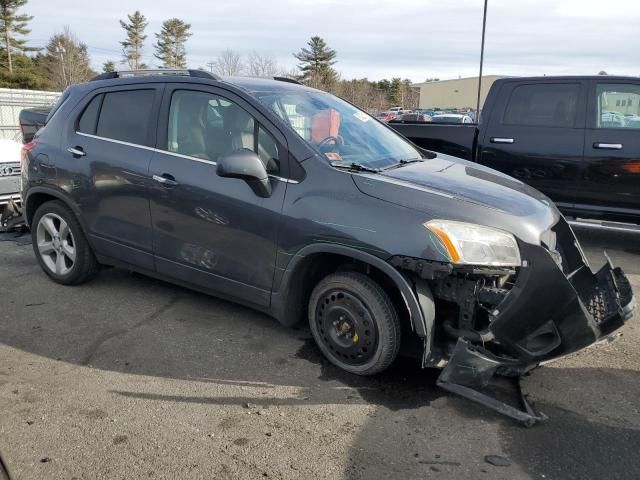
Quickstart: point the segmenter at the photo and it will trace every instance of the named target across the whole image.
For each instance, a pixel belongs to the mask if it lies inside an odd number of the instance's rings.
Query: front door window
[[[178,90],[172,95],[169,117],[167,150],[174,153],[216,162],[221,156],[243,148],[255,151],[263,162],[268,173],[276,175],[280,172],[277,146],[275,140],[254,117],[237,104],[221,96],[205,92]]]

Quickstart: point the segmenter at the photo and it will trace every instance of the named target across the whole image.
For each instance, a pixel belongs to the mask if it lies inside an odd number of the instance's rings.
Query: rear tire
[[[55,282],[66,285],[76,285],[86,282],[95,277],[99,270],[99,264],[74,213],[61,201],[55,200],[44,203],[36,210],[31,225],[32,242],[35,255],[43,271]]]
[[[312,334],[320,350],[331,363],[348,372],[360,375],[373,375],[381,372],[390,366],[396,358],[401,344],[401,328],[397,312],[389,297],[379,284],[363,274],[352,272],[341,272],[329,275],[319,282],[312,292],[309,303],[309,321]]]

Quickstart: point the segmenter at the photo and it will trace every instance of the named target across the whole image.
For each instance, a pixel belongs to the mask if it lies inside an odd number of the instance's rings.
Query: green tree
[[[103,73],[114,72],[115,70],[115,63],[112,61],[110,60],[103,63],[102,70]]]
[[[163,22],[161,32],[155,34],[157,41],[154,47],[157,52],[153,55],[162,62],[164,68],[187,68],[185,44],[191,34],[190,29],[190,25],[181,20],[176,18],[172,18]]]
[[[47,80],[41,75],[36,62],[37,56],[33,58],[22,54],[15,54],[13,58],[13,64],[14,70],[12,74],[6,70],[0,71],[0,88],[38,89],[39,90],[49,88]]]
[[[53,89],[62,90],[70,85],[87,81],[97,73],[90,68],[90,60],[86,45],[78,40],[67,26],[63,32],[53,35],[46,46],[46,54],[41,62],[44,74],[50,81]]]
[[[403,95],[403,84],[401,78],[392,78],[390,83],[389,90],[389,99],[394,106],[398,106],[402,107]]]
[[[313,36],[307,44],[308,48],[302,48],[299,52],[292,55],[301,62],[298,66],[301,72],[300,79],[306,84],[316,88],[329,89],[339,76],[332,66],[338,61],[335,60],[337,53],[328,47],[324,39],[318,36]]]
[[[17,37],[26,35],[31,32],[27,27],[28,22],[34,17],[24,14],[18,14],[18,10],[26,4],[28,0],[0,0],[0,33],[3,37],[0,41],[4,43],[4,55],[9,73],[13,73],[13,57],[15,53],[23,53],[31,51],[37,51],[38,49],[26,46],[26,40]]]
[[[146,17],[137,10],[132,14],[127,15],[128,23],[120,20],[120,24],[126,33],[126,39],[120,42],[123,49],[123,63],[127,63],[132,70],[143,69],[147,67],[141,61],[144,42],[148,36],[144,33],[148,23]]]

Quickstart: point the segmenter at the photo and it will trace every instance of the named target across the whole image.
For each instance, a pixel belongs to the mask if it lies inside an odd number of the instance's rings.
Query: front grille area
[[[614,310],[615,302],[612,306],[612,298],[608,295],[606,290],[602,290],[597,285],[590,297],[588,304],[586,305],[587,309],[599,326],[609,315],[612,310]]]
[[[0,177],[18,176],[21,173],[20,164],[19,162],[13,162],[11,163],[0,163]]]

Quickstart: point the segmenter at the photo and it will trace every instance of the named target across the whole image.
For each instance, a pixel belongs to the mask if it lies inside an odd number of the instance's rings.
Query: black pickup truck
[[[490,90],[478,125],[421,123],[389,123],[389,125],[421,147],[463,158],[494,168],[533,186],[550,197],[567,216],[582,219],[594,219],[602,221],[640,224],[640,77],[573,76],[567,77],[508,78],[496,81]]]

